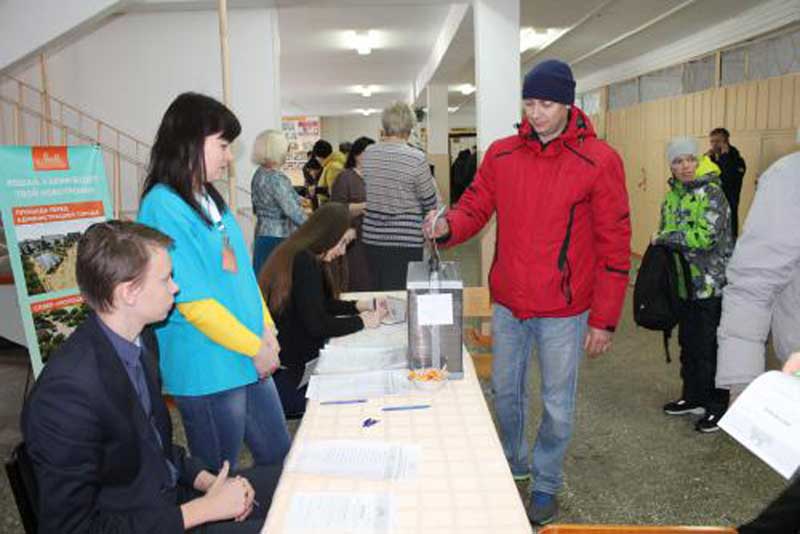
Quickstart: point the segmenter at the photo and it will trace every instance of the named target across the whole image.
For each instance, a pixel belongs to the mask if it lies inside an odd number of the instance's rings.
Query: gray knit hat
[[[676,137],[671,139],[666,150],[667,164],[671,165],[676,158],[682,155],[692,155],[697,156],[699,153],[699,148],[697,140],[691,137]]]

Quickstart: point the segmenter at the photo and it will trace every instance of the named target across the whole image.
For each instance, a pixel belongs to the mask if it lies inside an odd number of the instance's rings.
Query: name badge
[[[222,263],[222,267],[224,271],[232,273],[238,273],[238,267],[236,257],[233,249],[227,236],[225,236],[223,240]]]

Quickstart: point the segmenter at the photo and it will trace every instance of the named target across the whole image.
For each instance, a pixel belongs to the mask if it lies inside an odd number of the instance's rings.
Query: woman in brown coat
[[[347,251],[346,257],[348,277],[347,286],[347,291],[366,291],[371,289],[371,279],[364,246],[362,239],[362,229],[363,215],[366,205],[366,188],[361,172],[361,157],[367,146],[376,142],[368,137],[360,137],[353,144],[346,161],[345,168],[339,175],[334,183],[331,194],[331,201],[347,204],[350,212],[352,226],[356,231],[356,238],[351,244]]]

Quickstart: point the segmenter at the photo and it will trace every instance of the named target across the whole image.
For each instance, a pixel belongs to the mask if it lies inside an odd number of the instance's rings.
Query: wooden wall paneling
[[[761,80],[757,82],[757,98],[755,114],[756,112],[756,129],[763,130],[768,127],[769,95],[769,84],[768,80]]]
[[[693,124],[692,131],[693,135],[702,135],[703,129],[703,96],[701,92],[691,94],[691,98],[693,103]]]
[[[672,100],[671,105],[671,126],[672,136],[684,136],[687,134],[686,129],[686,102],[684,97],[677,97]]]
[[[690,136],[694,135],[694,126],[693,122],[694,118],[694,103],[691,95],[685,95],[680,97],[684,102],[685,128],[683,135],[687,135]]]
[[[795,127],[798,123],[794,122],[794,112],[793,108],[795,97],[795,76],[785,76],[780,78],[781,86],[780,122],[778,128],[790,129]]]
[[[762,146],[761,135],[757,133],[742,133],[731,139],[732,144],[737,147],[745,161],[747,166],[747,170],[743,181],[743,185],[740,197],[739,214],[740,233],[753,198],[757,177],[762,173],[761,164],[761,160]]]
[[[750,130],[755,130],[757,127],[757,112],[756,114],[758,99],[758,87],[756,83],[750,83],[745,85],[746,91],[746,112],[745,129]]]
[[[800,75],[793,76],[794,82],[793,114],[793,126],[797,127],[800,126]]]
[[[712,111],[710,129],[724,125],[726,121],[726,109],[727,93],[726,88],[719,88],[711,89],[711,105]]]
[[[732,102],[733,110],[733,114],[728,116],[728,128],[732,130],[743,130],[746,128],[747,116],[747,86],[742,84],[743,85],[737,85],[734,94],[734,101]]]
[[[701,134],[707,134],[712,129],[714,128],[712,117],[712,96],[713,92],[709,90],[701,92],[701,108],[702,112],[701,127]]]
[[[776,77],[768,80],[768,113],[767,128],[772,129],[779,129],[781,124],[782,100],[781,94],[782,84],[782,78]]]
[[[725,88],[725,116],[723,121],[717,124],[720,126],[727,127],[730,129],[735,129],[734,125],[736,116],[737,104],[737,98],[736,94],[737,86],[730,86]]]

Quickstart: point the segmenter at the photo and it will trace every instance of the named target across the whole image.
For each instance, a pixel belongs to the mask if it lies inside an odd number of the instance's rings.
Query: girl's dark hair
[[[316,258],[336,245],[350,226],[350,217],[347,205],[335,202],[327,202],[314,212],[306,222],[272,252],[258,276],[259,285],[272,313],[280,313],[288,303],[292,288],[294,263],[296,255],[302,253],[310,253]],[[327,286],[334,298],[338,297],[339,287],[329,269],[324,269]]]
[[[362,136],[355,140],[348,154],[345,166],[348,169],[356,167],[356,157],[362,153],[370,145],[375,143],[375,141],[368,137]]]
[[[171,188],[210,226],[211,222],[200,206],[195,196],[194,184],[198,182],[203,185],[221,213],[227,209],[224,199],[212,184],[206,180],[204,145],[207,136],[219,134],[228,142],[232,142],[241,133],[241,126],[237,118],[226,106],[214,99],[202,94],[188,92],[179,95],[170,105],[163,116],[152,149],[142,197],[158,184],[164,184]]]

